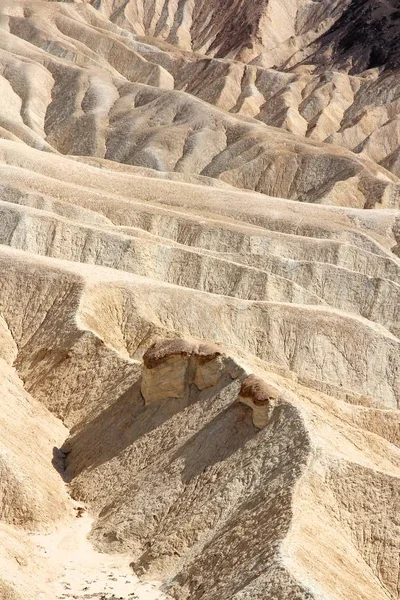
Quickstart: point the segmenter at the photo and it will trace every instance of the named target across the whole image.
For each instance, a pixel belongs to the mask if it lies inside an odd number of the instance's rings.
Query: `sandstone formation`
[[[0,4],[0,494],[0,600],[100,599],[127,598],[194,600],[397,600],[400,592],[400,152],[399,3],[394,0],[232,0],[166,0],[3,0]]]
[[[265,382],[264,380],[253,375],[249,375],[243,382],[239,393],[238,400],[244,404],[248,405],[252,410],[253,415],[252,417],[254,426],[261,429],[267,426],[272,416],[274,410],[281,398],[281,393],[276,387]]]
[[[216,346],[199,342],[178,339],[165,341],[155,342],[146,352],[143,357],[143,370],[141,386],[141,392],[146,404],[170,398],[184,398],[190,396],[190,385],[194,385],[200,391],[217,386],[224,379],[236,379],[245,372],[233,359],[224,355],[221,350]]]

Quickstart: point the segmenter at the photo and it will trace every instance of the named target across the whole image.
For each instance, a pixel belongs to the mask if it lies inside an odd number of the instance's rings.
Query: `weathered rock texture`
[[[183,398],[189,395],[190,386],[194,384],[200,391],[217,386],[224,379],[236,379],[246,372],[233,359],[223,354],[220,348],[214,345],[175,339],[166,341],[156,342],[147,350],[143,357],[144,365],[141,386],[141,392],[146,404],[169,398]]]
[[[322,0],[192,1],[124,0],[80,1],[4,0],[0,4],[0,438],[0,598],[16,600],[53,600],[48,562],[36,553],[31,534],[69,524],[73,511],[60,470],[74,498],[84,503],[96,519],[89,539],[103,552],[126,552],[136,572],[162,581],[168,594],[180,600],[397,600],[399,595],[400,509],[400,264],[399,7],[395,1]]]
[[[243,382],[239,392],[238,400],[244,404],[248,405],[252,409],[254,426],[261,429],[267,426],[271,419],[274,409],[281,399],[282,395],[280,391],[274,386],[264,381],[260,378],[254,375],[249,375]]]

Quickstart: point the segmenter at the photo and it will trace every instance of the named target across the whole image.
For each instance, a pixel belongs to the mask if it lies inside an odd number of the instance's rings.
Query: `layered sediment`
[[[5,0],[0,7],[0,382],[3,401],[0,417],[0,597],[9,600],[52,600],[63,597],[97,598],[122,590],[113,580],[127,578],[125,598],[136,592],[141,599],[230,600],[277,598],[284,600],[397,600],[399,592],[400,344],[400,237],[398,8],[395,2],[314,2],[301,0],[218,3],[139,1],[54,2],[41,0]]]

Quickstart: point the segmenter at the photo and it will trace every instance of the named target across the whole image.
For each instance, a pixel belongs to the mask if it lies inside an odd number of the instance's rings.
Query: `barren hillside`
[[[399,2],[379,0],[258,0],[212,1],[104,0],[80,1],[4,0],[0,2],[0,381],[2,408],[0,415],[0,600],[149,600],[167,598],[186,600],[398,600],[400,587],[400,149]]]

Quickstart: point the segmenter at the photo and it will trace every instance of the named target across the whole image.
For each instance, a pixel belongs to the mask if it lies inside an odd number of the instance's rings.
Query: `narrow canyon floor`
[[[29,534],[35,553],[51,565],[49,569],[49,577],[45,584],[50,594],[57,600],[167,600],[168,597],[159,590],[160,582],[141,582],[133,573],[128,555],[118,554],[112,555],[96,551],[88,540],[88,536],[94,520],[88,513],[86,508],[81,504],[69,499],[77,515],[75,519],[50,533],[42,534]],[[38,600],[45,598],[44,594],[39,593]]]

